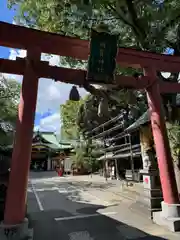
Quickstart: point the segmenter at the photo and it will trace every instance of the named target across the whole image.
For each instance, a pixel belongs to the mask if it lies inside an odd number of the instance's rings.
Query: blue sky
[[[0,0],[0,21],[2,21],[12,23],[13,20],[16,13],[16,11],[15,9],[9,10],[7,7],[7,1],[5,0]],[[41,118],[44,118],[53,114],[52,112],[48,111],[49,112],[41,113],[36,113],[35,124],[35,126],[39,125],[40,123]],[[10,54],[10,48],[0,47],[0,57],[8,59]]]
[[[47,131],[54,129],[59,129],[56,131],[60,132],[60,104],[63,104],[67,100],[71,86],[70,84],[56,83],[49,79],[40,79],[38,95],[37,110],[36,109],[35,125],[37,129],[41,129],[41,125],[44,132],[47,128]],[[12,23],[13,19],[16,14],[16,9],[9,10],[7,7],[7,0],[0,0],[0,21]],[[0,58],[8,58],[12,59],[17,56],[25,57],[23,51],[18,52],[8,48],[0,47]],[[59,65],[59,56],[54,55],[50,60],[48,56],[49,63],[55,65]],[[87,93],[80,88],[80,93],[83,97]],[[173,49],[167,49],[166,54],[172,54]],[[19,82],[19,77],[18,80]]]
[[[2,21],[12,23],[13,19],[13,18],[15,15],[16,11],[14,10],[9,10],[7,7],[7,1],[5,0],[0,0],[0,21]],[[8,58],[9,54],[10,53],[8,48],[0,47],[0,57]]]
[[[60,104],[65,103],[68,98],[69,92],[71,88],[71,85],[57,82],[57,83],[50,79],[39,79],[38,97],[35,121],[35,129],[46,131],[55,131],[60,132]],[[15,15],[17,13],[15,9],[11,10],[7,9],[7,0],[0,0],[0,21],[12,23]],[[0,58],[3,58],[15,60],[16,56],[25,57],[26,53],[24,50],[17,50],[0,47]],[[60,57],[55,55],[50,56],[45,56],[44,60],[49,61],[49,64],[54,65],[60,65]],[[15,79],[19,82],[23,81],[22,80],[22,76],[12,75],[10,77]],[[80,94],[85,96],[86,92],[82,89],[80,89]]]

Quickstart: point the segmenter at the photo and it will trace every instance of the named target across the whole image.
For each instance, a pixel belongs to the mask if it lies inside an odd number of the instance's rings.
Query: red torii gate
[[[82,86],[85,80],[86,71],[63,68],[48,65],[48,63],[40,60],[41,52],[63,56],[68,56],[83,60],[87,60],[89,51],[88,46],[88,41],[58,35],[31,29],[6,23],[0,21],[0,45],[7,47],[25,49],[27,50],[27,57],[24,59],[17,58],[16,61],[0,59],[0,72],[23,75],[23,80],[18,111],[18,116],[15,140],[12,158],[11,169],[4,220],[5,224],[10,225],[19,224],[23,222],[25,215],[26,192],[29,168],[31,149],[31,145],[36,104],[38,85],[38,80],[40,77],[53,79],[57,81],[74,84]],[[163,112],[160,93],[175,93],[180,92],[180,84],[160,81],[156,75],[156,70],[167,72],[180,72],[180,57],[169,56],[147,52],[137,51],[132,49],[120,48],[117,57],[117,63],[123,66],[129,66],[135,68],[144,68],[145,76],[140,79],[130,77],[116,76],[116,84],[123,87],[129,87],[137,89],[146,89],[149,107],[151,111],[151,121],[153,134],[155,142],[163,194],[165,204],[172,207],[179,205],[179,200],[172,161]]]

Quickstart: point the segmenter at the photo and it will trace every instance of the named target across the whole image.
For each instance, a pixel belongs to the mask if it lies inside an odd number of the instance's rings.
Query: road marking
[[[100,216],[105,216],[114,215],[118,213],[116,212],[106,212],[104,213],[98,213],[83,215],[78,215],[74,216],[66,217],[55,218],[55,221],[63,221],[72,220],[81,219]]]
[[[33,183],[31,181],[32,192],[34,193],[37,203],[39,207],[40,211],[44,211],[44,209],[41,202],[39,197],[37,193]]]
[[[41,211],[43,211],[44,210],[41,203],[37,193],[39,192],[46,191],[51,191],[56,190],[61,194],[72,193],[78,191],[82,193],[84,195],[89,196],[95,200],[102,204],[103,202],[103,205],[107,206],[111,205],[111,203],[100,198],[95,195],[92,194],[86,191],[85,191],[78,186],[76,186],[76,187],[69,184],[67,180],[67,187],[65,188],[54,187],[50,188],[38,188],[38,185],[36,189],[34,187],[37,183],[42,182],[45,184],[45,182],[51,181],[51,183],[53,183],[57,182],[53,180],[58,180],[58,182],[60,182],[60,178],[58,178],[54,177],[56,178],[47,179],[45,180],[49,180],[48,181],[44,181],[45,179],[33,179],[29,180],[29,182],[32,186],[32,191],[35,195],[37,202]],[[29,190],[28,188],[28,192],[31,192],[30,188]]]
[[[36,192],[50,191],[55,191],[59,189],[58,187],[53,187],[51,188],[36,188]]]
[[[51,177],[49,178],[43,178],[39,179],[37,178],[33,178],[29,179],[29,182],[38,183],[47,183],[58,182],[62,182],[60,181],[66,179],[66,177]]]
[[[61,193],[70,193],[70,191],[69,191],[65,188],[58,188],[58,192]]]

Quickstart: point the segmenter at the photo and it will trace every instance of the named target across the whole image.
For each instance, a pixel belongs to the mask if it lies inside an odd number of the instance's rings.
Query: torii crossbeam
[[[0,45],[7,47],[25,49],[27,50],[27,57],[24,59],[17,58],[16,61],[0,59],[0,72],[24,75],[23,80],[20,99],[15,140],[12,158],[11,169],[6,205],[4,221],[7,224],[18,224],[23,221],[25,214],[26,191],[30,159],[33,128],[39,77],[50,78],[55,80],[82,86],[85,80],[86,72],[82,70],[64,68],[49,66],[47,62],[40,61],[41,53],[56,54],[62,56],[68,56],[82,60],[87,60],[89,52],[88,45],[88,41],[58,35],[31,29],[6,23],[0,21]],[[180,92],[180,84],[163,82],[158,79],[156,75],[157,70],[165,72],[180,72],[180,57],[169,56],[148,52],[137,51],[133,49],[119,48],[117,58],[117,64],[127,67],[139,68],[144,69],[145,76],[139,79],[132,77],[116,76],[116,85],[123,87],[128,87],[136,89],[146,89],[149,107],[151,112],[151,120],[152,128],[158,161],[164,201],[167,205],[175,206],[179,204],[179,200],[172,160],[162,108],[161,97],[160,93],[175,93]]]

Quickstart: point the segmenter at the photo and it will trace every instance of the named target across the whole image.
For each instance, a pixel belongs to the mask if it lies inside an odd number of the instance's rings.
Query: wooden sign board
[[[117,35],[111,35],[107,33],[101,32],[100,33],[93,30],[91,32],[90,51],[90,55],[88,60],[87,79],[89,81],[91,81],[99,83],[104,83],[109,84],[114,82],[114,73],[116,66],[117,45],[118,37]]]

